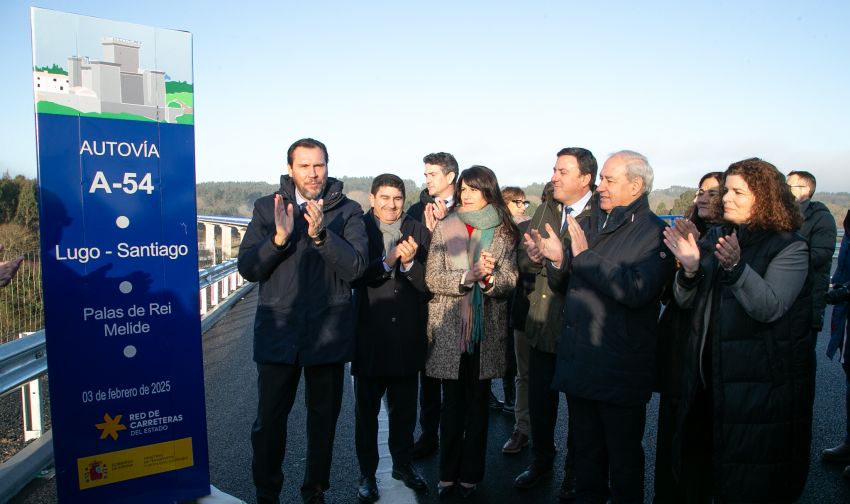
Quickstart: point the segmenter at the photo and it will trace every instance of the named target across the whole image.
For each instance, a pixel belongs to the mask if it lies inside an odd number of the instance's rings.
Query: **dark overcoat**
[[[318,246],[307,236],[307,223],[296,201],[294,183],[288,175],[282,175],[279,193],[285,205],[292,203],[295,214],[292,236],[279,248],[275,243],[274,194],[256,200],[252,218],[239,249],[238,270],[246,280],[259,283],[259,296],[254,327],[254,360],[259,363],[282,363],[306,366],[350,361],[353,355],[356,318],[350,284],[362,275],[365,269],[368,244],[360,205],[344,196],[342,182],[329,177],[321,196],[324,201],[324,224],[327,234],[324,242]]]
[[[362,278],[354,283],[358,312],[357,335],[355,357],[352,362],[351,373],[358,376],[383,377],[397,377],[414,375],[424,368],[427,346],[426,326],[428,294],[425,285],[425,263],[431,235],[426,227],[408,215],[402,213],[402,239],[413,238],[419,246],[411,269],[403,273],[398,263],[388,272],[384,267],[383,237],[373,213],[369,211],[363,218],[369,242],[368,265]]]
[[[837,229],[835,220],[828,208],[822,202],[807,200],[800,205],[800,209],[803,216],[803,224],[798,232],[807,242],[809,249],[810,262],[812,270],[812,327],[818,332],[822,329],[826,303],[824,297],[829,288],[831,267],[836,245]]]
[[[648,197],[644,195],[628,206],[614,208],[608,217],[599,207],[596,195],[590,217],[581,223],[590,248],[570,260],[565,260],[561,270],[557,270],[548,263],[550,285],[556,289],[566,289],[561,333],[553,387],[570,395],[627,407],[642,406],[649,400],[653,381],[657,322],[660,309],[660,294],[673,273],[673,257],[663,242],[664,222],[649,210]]]
[[[564,292],[552,289],[549,284],[547,268],[531,260],[523,244],[517,251],[517,261],[520,274],[533,276],[534,288],[528,295],[528,312],[525,325],[525,334],[531,347],[539,351],[553,354],[557,353],[557,348],[562,330],[561,317],[564,305]],[[556,200],[552,199],[538,207],[528,225],[528,230],[535,229],[545,238],[549,237],[544,225],[548,224],[559,234],[562,246],[567,251],[570,247],[570,236],[566,229],[561,230],[561,220],[563,205]],[[580,223],[588,218],[593,208],[597,203],[596,198],[592,198],[581,213],[576,218]]]

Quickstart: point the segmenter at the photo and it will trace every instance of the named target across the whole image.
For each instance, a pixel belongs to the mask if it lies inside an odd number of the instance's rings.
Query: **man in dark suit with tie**
[[[381,174],[373,180],[369,199],[372,208],[363,218],[369,242],[367,266],[364,276],[354,284],[358,306],[357,343],[351,372],[354,377],[356,405],[355,410],[355,430],[356,448],[361,474],[358,497],[361,502],[373,502],[379,498],[375,475],[379,460],[377,441],[379,412],[382,398],[386,393],[389,421],[389,447],[393,465],[391,475],[419,493],[427,489],[426,482],[411,464],[416,420],[418,374],[424,365],[427,349],[426,323],[428,294],[425,285],[424,266],[430,235],[425,226],[402,212],[406,191],[403,181],[394,174]]]
[[[589,150],[581,148],[564,148],[558,152],[551,180],[553,184],[553,200],[539,207],[531,221],[525,239],[527,247],[518,252],[518,263],[521,272],[536,275],[535,288],[528,297],[530,306],[525,333],[529,343],[529,410],[533,461],[515,480],[515,486],[520,489],[531,488],[551,475],[555,455],[554,438],[560,393],[550,388],[557,359],[557,347],[561,332],[561,314],[564,302],[564,294],[551,289],[548,283],[547,269],[543,265],[543,256],[531,237],[547,237],[553,232],[558,234],[562,247],[569,249],[570,237],[566,227],[567,215],[582,220],[589,214],[598,166],[595,158]],[[560,494],[562,502],[575,499],[575,466],[572,428],[568,428],[565,472]]]
[[[239,250],[238,267],[244,279],[259,282],[259,297],[254,327],[254,357],[258,371],[258,409],[251,436],[253,451],[252,469],[258,504],[278,504],[284,478],[281,468],[286,446],[288,415],[292,408],[302,371],[306,385],[308,449],[301,492],[304,502],[322,503],[328,487],[335,429],[341,406],[345,362],[350,361],[354,352],[356,313],[351,293],[351,283],[362,276],[365,269],[368,244],[360,205],[344,196],[341,182],[327,176],[328,155],[325,144],[307,137],[292,144],[287,153],[288,175],[282,175],[279,191],[256,200],[253,216]]]

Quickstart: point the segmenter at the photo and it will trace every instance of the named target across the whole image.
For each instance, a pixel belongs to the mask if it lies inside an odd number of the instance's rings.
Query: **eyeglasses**
[[[788,187],[793,189],[794,188],[808,188],[808,186],[806,185],[794,185],[788,184]]]
[[[528,208],[530,204],[530,202],[526,200],[517,199],[515,200],[511,200],[512,204],[513,203],[518,207]]]

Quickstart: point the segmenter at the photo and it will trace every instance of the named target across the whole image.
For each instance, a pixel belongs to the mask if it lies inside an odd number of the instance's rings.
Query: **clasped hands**
[[[547,222],[544,227],[548,236],[544,238],[538,230],[533,229],[523,235],[528,257],[536,263],[540,264],[547,258],[556,268],[560,268],[564,258],[564,251],[559,236]],[[584,231],[574,217],[567,216],[568,232],[570,236],[570,245],[572,254],[575,258],[589,248],[587,239]]]
[[[424,219],[426,227],[432,232],[436,226],[437,221],[442,220],[448,213],[448,208],[445,202],[440,199],[435,199],[434,203],[426,203],[424,210]]]
[[[286,243],[294,228],[294,208],[292,202],[284,205],[282,196],[275,193],[274,206],[275,232],[274,239],[276,245],[281,246]],[[307,234],[312,239],[317,239],[324,228],[323,223],[323,199],[317,200],[307,200],[304,212],[304,217],[308,224]]]
[[[667,227],[663,230],[665,244],[674,255],[681,265],[686,276],[693,277],[699,269],[700,251],[697,242],[701,236],[693,222],[683,218],[676,218],[673,226]],[[714,254],[722,268],[730,270],[739,264],[741,251],[736,232],[720,237],[715,247]]]
[[[472,269],[466,274],[466,283],[472,283],[482,281],[486,282],[486,278],[492,275],[496,263],[495,258],[488,250],[482,250],[479,259],[474,263]]]
[[[400,261],[404,269],[407,270],[411,267],[416,254],[418,250],[418,244],[411,235],[406,238],[399,241],[397,245],[387,252],[384,262],[389,268],[393,267],[397,261]]]

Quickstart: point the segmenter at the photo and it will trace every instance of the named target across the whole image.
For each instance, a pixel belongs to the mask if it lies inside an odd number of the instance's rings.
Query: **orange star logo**
[[[118,431],[127,430],[126,426],[120,423],[122,415],[116,415],[114,419],[106,412],[103,417],[104,421],[103,423],[99,423],[94,426],[101,430],[101,434],[100,439],[104,439],[108,436],[111,436],[113,440],[117,440],[118,436]]]

